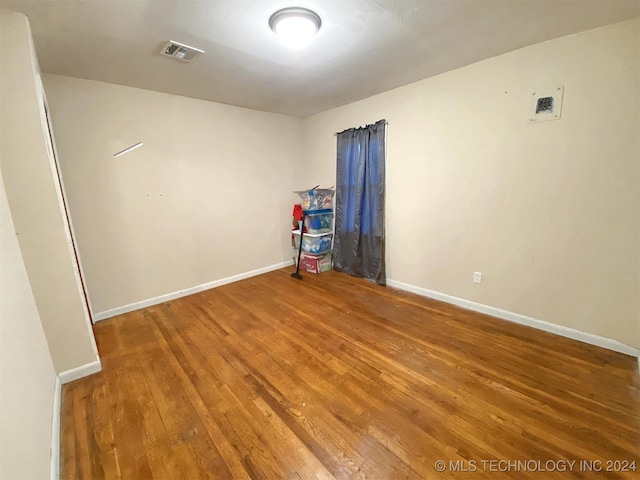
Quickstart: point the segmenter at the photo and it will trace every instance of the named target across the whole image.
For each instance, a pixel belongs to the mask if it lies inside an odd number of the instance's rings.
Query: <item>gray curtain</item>
[[[354,276],[367,278],[383,286],[386,282],[384,255],[385,139],[385,120],[381,120],[376,123],[365,127],[349,129],[337,134],[336,228],[334,243],[334,269]]]

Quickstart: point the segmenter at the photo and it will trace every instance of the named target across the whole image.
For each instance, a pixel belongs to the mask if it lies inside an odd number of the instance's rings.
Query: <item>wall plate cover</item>
[[[558,86],[553,88],[544,88],[532,92],[530,101],[528,123],[534,123],[555,120],[559,120],[561,115],[564,86]]]

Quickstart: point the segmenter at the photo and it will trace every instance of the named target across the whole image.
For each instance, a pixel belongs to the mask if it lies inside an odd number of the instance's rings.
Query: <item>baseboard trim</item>
[[[53,404],[52,419],[51,448],[50,455],[50,480],[59,480],[60,476],[60,445],[61,423],[61,383],[60,379],[57,375],[55,381]]]
[[[155,297],[97,313],[93,317],[95,322],[158,304],[221,286],[241,280],[276,270],[293,265],[293,259],[283,262],[254,270],[235,275],[196,286],[175,292],[162,295]]]
[[[58,376],[61,383],[64,384],[71,382],[90,375],[101,371],[102,368],[101,363],[99,358],[94,361],[90,363],[65,371],[60,373]]]
[[[490,315],[495,317],[531,327],[544,331],[628,355],[638,358],[640,371],[640,349],[625,344],[615,340],[567,327],[508,311],[464,299],[457,297],[394,280],[387,279],[387,285],[396,288],[474,311]]]

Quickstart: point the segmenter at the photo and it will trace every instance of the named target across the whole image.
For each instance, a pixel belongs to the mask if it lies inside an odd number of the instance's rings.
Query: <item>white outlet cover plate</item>
[[[559,120],[561,116],[564,86],[556,86],[556,87],[539,89],[532,92],[530,100],[529,110],[528,123],[536,123],[555,120]],[[536,113],[539,98],[545,98],[548,97],[553,97],[553,107],[551,111],[547,112],[542,112]]]
[[[474,283],[478,283],[478,284],[482,283],[482,273],[478,272],[474,272],[474,276],[473,279]]]

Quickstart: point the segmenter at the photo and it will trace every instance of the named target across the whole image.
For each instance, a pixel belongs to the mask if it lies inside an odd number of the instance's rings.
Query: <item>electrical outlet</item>
[[[474,283],[481,284],[482,282],[482,273],[480,272],[474,272],[473,281]]]

